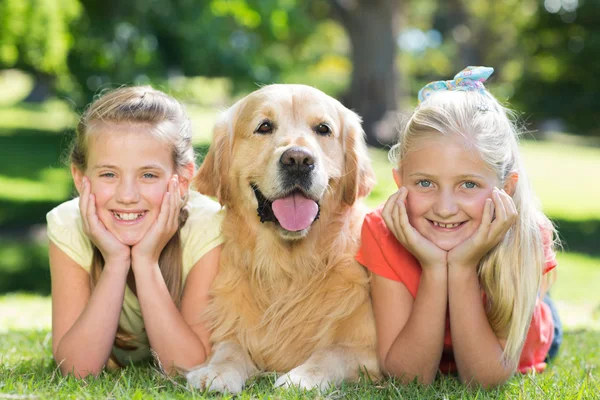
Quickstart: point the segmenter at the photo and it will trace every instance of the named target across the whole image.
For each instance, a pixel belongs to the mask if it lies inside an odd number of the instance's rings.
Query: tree
[[[349,36],[351,44],[351,54],[353,70],[350,87],[343,100],[347,106],[354,109],[363,119],[363,126],[367,135],[367,142],[374,147],[383,145],[378,138],[377,125],[385,116],[388,111],[397,111],[397,73],[395,65],[397,50],[396,40],[397,34],[397,20],[400,4],[399,0],[356,0],[352,1],[336,0],[331,0],[334,16],[341,21]]]

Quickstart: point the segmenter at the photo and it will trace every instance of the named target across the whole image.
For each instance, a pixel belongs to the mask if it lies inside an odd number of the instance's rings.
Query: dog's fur
[[[359,117],[336,100],[313,88],[301,85],[270,85],[251,93],[222,114],[214,129],[213,143],[195,179],[195,184],[200,192],[217,197],[227,210],[222,229],[225,240],[218,274],[211,288],[212,298],[207,312],[212,330],[213,354],[208,362],[187,374],[189,383],[199,388],[236,393],[241,391],[247,378],[260,371],[288,373],[277,379],[276,386],[298,385],[305,388],[317,387],[323,389],[347,379],[357,379],[360,369],[376,379],[380,375],[375,350],[376,335],[369,295],[369,274],[353,259],[359,244],[360,231],[365,210],[360,200],[370,192],[374,179]],[[280,198],[285,190],[281,161],[282,154],[292,147],[305,149],[315,157],[310,183],[303,192],[320,204],[320,214],[310,227],[299,232],[286,231],[276,221],[262,222],[257,213],[258,202],[253,186],[269,200]],[[273,131],[265,134],[256,131],[266,120],[272,124]],[[323,122],[331,128],[331,135],[320,135],[316,129]]]

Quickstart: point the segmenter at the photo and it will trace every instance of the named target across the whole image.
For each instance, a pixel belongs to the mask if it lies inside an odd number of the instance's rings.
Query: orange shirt
[[[416,258],[398,242],[393,234],[387,227],[381,215],[383,205],[366,216],[362,227],[361,240],[361,246],[356,257],[357,261],[376,274],[391,280],[402,282],[415,299],[418,290],[422,269]],[[545,358],[552,343],[554,331],[554,323],[551,312],[547,304],[538,299],[536,303],[532,320],[517,369],[523,373],[533,370],[540,372],[546,368]],[[449,319],[447,315],[442,358],[440,362],[440,371],[444,373],[451,372],[456,370],[452,349]],[[544,250],[546,258],[544,274],[553,269],[557,264],[554,252],[551,247],[551,238],[550,231],[543,230]]]

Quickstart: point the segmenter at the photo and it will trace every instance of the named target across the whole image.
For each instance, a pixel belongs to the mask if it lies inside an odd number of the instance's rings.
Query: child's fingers
[[[172,179],[170,192],[171,194],[171,199],[169,219],[169,228],[171,231],[176,227],[178,215],[178,202],[180,198],[179,193],[178,182],[178,178],[176,174]]]
[[[179,226],[179,218],[183,202],[180,194],[179,187],[179,183],[177,179],[175,182],[175,187],[173,193],[173,218],[172,222],[173,230],[176,231]]]
[[[502,196],[507,214],[508,218],[513,220],[517,220],[516,219],[518,215],[518,212],[511,196],[507,194],[503,189],[501,192],[503,196]]]
[[[391,195],[386,202],[382,211],[382,217],[388,228],[391,230],[395,229],[394,227],[393,216],[392,216],[394,208],[395,208],[396,200],[400,194],[400,189],[398,191]]]
[[[99,221],[96,213],[96,209],[95,198],[94,194],[90,194],[88,203],[86,220],[87,220],[89,231],[92,235],[98,234],[99,225]]]
[[[489,231],[493,216],[494,212],[494,206],[493,202],[491,198],[487,198],[485,202],[482,218],[481,224],[479,229],[483,232],[486,232],[486,237],[487,235],[488,230]]]
[[[84,176],[82,191],[79,200],[79,206],[84,232],[89,232],[89,227],[87,221],[87,216],[89,197],[89,191],[87,187],[88,186],[87,181]]]
[[[89,200],[88,213],[87,212],[88,221],[91,225],[95,225],[99,220],[97,214],[97,212],[95,200],[95,196],[94,194],[90,194]]]
[[[397,202],[392,212],[393,223],[393,227],[394,227],[393,231],[395,235],[400,242],[405,245],[407,240],[406,235],[402,227],[401,218],[402,220],[400,206]]]
[[[412,242],[414,238],[414,232],[412,227],[408,219],[407,211],[405,201],[409,192],[404,188],[402,194],[398,197],[397,204],[397,217],[399,229],[402,233],[405,239],[406,240]]]
[[[382,211],[382,215],[391,216],[392,209],[393,209],[397,199],[399,197],[402,188],[400,188],[400,189],[391,195],[386,202]]]
[[[494,193],[493,194],[493,198],[495,201],[496,217],[502,222],[506,221],[507,217],[507,213],[504,204],[501,193],[499,189],[495,189]]]
[[[504,226],[503,234],[514,224],[517,218],[518,214],[515,206],[511,196],[510,196],[503,190],[499,191],[499,196],[502,201],[503,208],[506,214],[506,218]]]
[[[169,200],[168,217],[166,223],[166,228],[169,233],[171,232],[173,225],[173,218],[175,213],[176,203],[175,179],[175,176],[170,179],[168,186]]]
[[[494,242],[498,242],[503,237],[510,227],[514,221],[513,215],[509,215],[509,211],[507,211],[507,207],[510,207],[506,203],[508,195],[500,190],[496,189],[493,194],[495,202],[496,216],[496,220],[492,224],[490,232],[490,236]]]
[[[171,195],[172,194],[167,191],[163,196],[163,200],[161,204],[161,208],[158,216],[156,221],[158,226],[162,229],[167,225],[169,217]]]

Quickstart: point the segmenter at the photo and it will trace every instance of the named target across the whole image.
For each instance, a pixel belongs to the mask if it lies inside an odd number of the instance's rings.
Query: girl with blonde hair
[[[172,97],[150,87],[124,87],[105,94],[92,103],[81,116],[70,156],[71,171],[79,197],[59,205],[47,214],[52,288],[52,352],[63,373],[82,377],[99,374],[105,366],[120,366],[150,357],[152,351],[164,369],[169,373],[203,363],[210,351],[209,333],[202,319],[202,311],[208,301],[208,288],[217,272],[222,240],[220,232],[222,214],[218,203],[188,188],[195,171],[190,122],[182,105]]]
[[[366,216],[362,231],[362,241],[357,260],[373,272],[372,294],[378,339],[378,354],[382,369],[406,382],[416,379],[423,383],[431,383],[438,372],[457,372],[462,382],[488,387],[503,384],[517,369],[522,372],[544,370],[546,357],[555,355],[561,336],[560,323],[549,298],[544,296],[549,281],[547,273],[557,266],[553,249],[554,227],[540,209],[528,182],[519,151],[517,130],[510,113],[482,85],[494,69],[483,67],[467,67],[451,81],[431,82],[419,92],[420,103],[401,131],[399,141],[390,154],[396,165],[392,173],[399,190],[388,199],[385,205]]]

